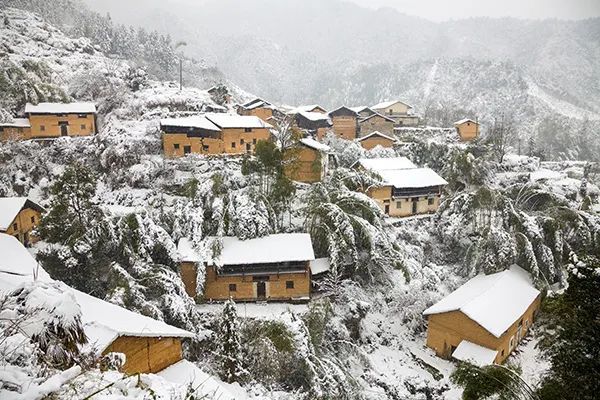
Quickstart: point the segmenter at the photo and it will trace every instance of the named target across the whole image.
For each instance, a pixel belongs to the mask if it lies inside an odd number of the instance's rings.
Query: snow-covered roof
[[[198,253],[194,248],[193,243],[189,239],[185,238],[181,238],[178,243],[178,247],[177,248],[179,257],[179,261],[186,262],[201,262],[202,260]]]
[[[330,263],[329,258],[325,257],[326,258],[319,258],[311,261],[310,264],[311,274],[315,275],[326,272],[330,270]]]
[[[275,234],[253,239],[241,240],[236,237],[222,237],[222,248],[220,256],[216,260],[218,265],[254,264],[265,263],[272,263],[315,260],[310,234],[304,233],[283,233],[281,234]]]
[[[395,170],[414,169],[418,167],[413,163],[406,157],[392,157],[390,158],[362,158],[357,161],[357,163],[364,168],[373,172],[377,172],[377,173],[388,170]]]
[[[84,330],[89,340],[89,345],[95,347],[100,353],[116,339],[121,336],[152,337],[194,337],[192,333],[142,315],[84,293],[74,289],[70,288],[81,309]],[[0,260],[0,291],[6,292],[12,290],[21,284],[34,279],[34,269],[38,279],[47,282],[53,281],[50,277],[37,263],[31,254],[23,247],[21,243],[10,235],[0,234]]]
[[[467,118],[457,121],[453,123],[455,124],[453,125],[460,125],[467,122],[471,122],[477,124],[477,122],[471,119]]]
[[[10,226],[19,212],[26,206],[42,211],[44,209],[25,197],[2,197],[0,200],[0,231],[6,231]]]
[[[18,239],[11,235],[0,233],[0,273],[7,273],[15,275],[28,276],[34,276],[34,274],[39,274],[40,278],[45,278],[49,279],[49,275],[42,269],[38,267],[38,263],[36,261]]]
[[[317,104],[313,104],[309,105],[303,105],[293,108],[290,112],[290,113],[295,114],[301,112],[311,112],[315,109],[318,108],[322,110],[326,111],[325,108]]]
[[[384,134],[378,131],[374,131],[369,134],[362,137],[356,139],[356,141],[360,141],[359,142],[369,138],[373,136],[379,136],[388,139],[392,141],[395,141],[396,139],[390,136]]]
[[[359,122],[363,122],[375,117],[378,117],[376,116],[383,118],[388,121],[391,122],[395,123],[396,121],[393,119],[382,114],[375,112],[374,113],[360,120]]]
[[[328,152],[330,151],[330,147],[324,144],[319,142],[316,140],[312,138],[302,138],[301,140],[300,138],[300,143],[314,149],[319,151]]]
[[[328,114],[318,113],[320,112],[314,112],[302,111],[297,113],[298,114],[311,121],[330,121],[330,118]]]
[[[393,100],[389,101],[384,101],[370,107],[372,110],[385,109],[398,103],[400,103],[407,106],[408,108],[412,108],[412,106],[408,105],[408,104],[398,100]]]
[[[443,186],[447,184],[447,181],[445,180],[434,171],[429,168],[415,168],[413,169],[383,170],[377,172],[383,179],[388,184],[397,188],[424,188],[438,186]]]
[[[0,127],[19,127],[24,128],[31,127],[30,122],[28,118],[14,118],[10,121],[0,123]]]
[[[493,364],[497,354],[497,350],[493,350],[476,344],[466,340],[462,340],[452,354],[453,358],[473,364],[480,367],[487,366]]]
[[[40,103],[36,105],[30,104],[32,103],[27,103],[25,107],[25,113],[44,114],[57,114],[80,113],[84,114],[91,113],[96,113],[96,107],[94,103],[83,103]]]
[[[220,131],[221,129],[204,116],[189,116],[191,117],[173,118],[169,118],[161,119],[160,122],[161,126],[169,126],[187,128],[196,128],[214,131]]]
[[[192,333],[165,323],[137,313],[79,291],[73,289],[75,297],[82,310],[82,322],[90,343],[101,352],[120,336],[151,337],[194,337]]]
[[[488,275],[481,274],[471,279],[452,293],[424,311],[424,315],[436,314],[454,311],[460,311],[495,336],[499,337],[514,323],[520,318],[540,293],[532,284],[529,274],[518,266],[514,265],[504,271]]]
[[[259,98],[256,98],[252,100],[240,105],[245,109],[250,110],[261,107],[273,108],[272,104],[266,101]]]
[[[355,107],[349,107],[349,108],[357,113],[359,113],[363,111],[368,110],[373,111],[370,107],[366,106],[359,106]]]
[[[205,114],[206,118],[216,125],[222,129],[225,128],[273,128],[273,126],[267,123],[261,119],[255,116],[244,116],[236,114],[214,113]]]
[[[233,393],[228,384],[225,383],[201,370],[199,367],[187,360],[182,360],[160,371],[156,374],[171,382],[196,389],[196,394],[203,398],[225,400],[236,400],[240,398],[237,393]]]

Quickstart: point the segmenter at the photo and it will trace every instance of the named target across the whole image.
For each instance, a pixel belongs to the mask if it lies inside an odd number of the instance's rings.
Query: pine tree
[[[239,323],[235,304],[231,298],[225,304],[219,324],[219,331],[220,335],[219,340],[219,354],[222,364],[222,376],[227,382],[231,383],[239,380],[243,375],[242,356],[240,338]]]
[[[550,358],[552,368],[543,381],[539,394],[542,400],[588,400],[597,399],[600,392],[600,381],[598,377],[600,370],[600,308],[600,273],[600,260],[596,258],[588,258],[571,269],[568,287],[562,295],[548,299],[545,308],[544,329],[542,333],[543,340],[539,344]]]
[[[42,238],[50,242],[72,245],[88,231],[102,216],[102,211],[93,203],[92,199],[96,190],[96,179],[92,171],[83,164],[74,164],[66,169],[59,179],[52,185],[51,190],[52,197],[48,214],[42,218],[39,229]]]

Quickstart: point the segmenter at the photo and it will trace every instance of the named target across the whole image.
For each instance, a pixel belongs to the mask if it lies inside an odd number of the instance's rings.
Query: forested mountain
[[[426,79],[437,58],[449,63],[471,64],[472,68],[463,68],[457,72],[464,84],[457,84],[457,80],[443,81],[443,72],[435,83],[448,84],[452,90],[447,95],[450,99],[459,100],[469,95],[466,87],[471,86],[477,97],[485,99],[497,84],[480,78],[482,64],[508,62],[499,70],[504,74],[516,74],[529,84],[519,86],[506,82],[513,94],[527,95],[529,90],[540,89],[550,102],[565,102],[597,118],[599,113],[600,85],[595,77],[600,65],[600,24],[598,19],[579,21],[532,21],[507,18],[498,19],[476,18],[438,23],[404,15],[393,9],[370,10],[338,0],[285,1],[263,0],[247,3],[230,1],[176,2],[167,9],[163,2],[144,2],[145,7],[139,8],[140,2],[133,1],[124,6],[118,1],[88,2],[93,8],[111,12],[114,18],[157,29],[188,41],[187,52],[221,68],[228,77],[248,90],[276,101],[290,103],[317,102],[331,108],[345,102],[370,104],[391,97],[399,96],[421,107],[421,93],[427,90]],[[556,106],[553,111],[563,115],[575,115],[571,110]]]

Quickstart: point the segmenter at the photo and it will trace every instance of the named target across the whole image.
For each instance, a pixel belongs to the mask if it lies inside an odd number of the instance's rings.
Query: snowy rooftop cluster
[[[413,163],[405,157],[387,158],[359,159],[355,165],[359,165],[363,168],[377,174],[382,177],[385,183],[398,188],[422,188],[438,186],[443,186],[448,183],[434,171],[428,168],[419,168]]]
[[[95,104],[91,103],[40,103],[36,105],[31,104],[27,103],[25,107],[25,114],[59,114],[80,113],[85,114],[92,113],[96,113],[96,108]]]
[[[68,289],[65,284],[65,290],[72,290],[74,296],[81,309],[83,326],[90,345],[100,353],[120,336],[159,337],[194,337],[192,333],[128,310],[74,289]],[[0,234],[0,252],[3,256],[0,261],[0,291],[5,292],[13,290],[22,284],[33,281],[34,277],[43,282],[53,282],[50,276],[39,266],[35,260],[16,238],[5,234]]]
[[[504,271],[488,275],[481,274],[471,279],[452,293],[424,311],[424,315],[436,314],[454,311],[460,311],[477,323],[496,337],[500,337],[511,325],[517,321],[540,294],[531,281],[529,274],[520,267],[514,265]]]
[[[208,114],[181,118],[173,118],[161,119],[160,123],[164,126],[172,126],[192,128],[197,128],[218,131],[222,129],[235,128],[272,128],[272,126],[256,116],[244,116],[235,114],[215,113],[206,113]]]
[[[247,110],[251,110],[262,107],[269,108],[274,108],[274,106],[270,103],[264,100],[259,98],[256,98],[252,100],[241,105],[241,107]]]

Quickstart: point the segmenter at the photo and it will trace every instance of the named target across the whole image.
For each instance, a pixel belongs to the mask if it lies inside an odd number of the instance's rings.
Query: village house
[[[220,253],[214,260],[202,260],[187,239],[181,239],[178,245],[180,257],[180,272],[188,294],[192,297],[199,296],[199,283],[203,283],[202,294],[204,299],[210,301],[214,300],[221,301],[231,298],[238,301],[277,300],[288,301],[292,300],[301,301],[310,299],[311,281],[310,262],[315,259],[310,235],[303,233],[286,233],[245,240],[234,237],[213,238],[220,241],[222,245]],[[204,271],[202,281],[199,271]]]
[[[330,147],[311,138],[302,138],[296,144],[286,151],[284,156],[286,161],[285,170],[285,175],[292,180],[300,182],[309,183],[317,182],[322,180],[328,172],[329,164],[329,157]]]
[[[271,140],[270,130],[272,126],[256,116],[246,116],[217,113],[208,113],[203,115],[181,118],[170,118],[160,120],[163,142],[163,150],[166,157],[180,157],[190,153],[199,154],[230,154],[253,153],[257,142],[261,140]]]
[[[242,104],[237,107],[237,111],[239,115],[255,116],[267,122],[273,118],[274,114],[275,107],[270,103],[266,101],[259,98],[256,98],[246,103]]]
[[[355,163],[355,168],[369,171],[381,179],[383,183],[368,189],[367,195],[375,200],[386,215],[394,217],[404,217],[419,214],[433,213],[438,209],[443,187],[448,183],[430,168],[419,168],[405,157],[390,158],[361,159]]]
[[[363,147],[368,150],[372,149],[377,146],[381,146],[385,148],[389,148],[393,147],[396,142],[396,139],[392,137],[377,131],[375,131],[365,136],[363,136],[355,140]]]
[[[305,130],[310,135],[315,137],[320,140],[326,136],[326,135],[331,129],[333,125],[331,120],[327,114],[318,112],[308,112],[302,111],[295,114],[294,121],[295,127]]]
[[[231,95],[229,91],[228,87],[222,84],[221,84],[210,87],[207,91],[212,100],[217,104],[222,105],[231,103]]]
[[[342,106],[328,113],[331,119],[334,133],[339,137],[346,140],[353,140],[358,137],[358,114],[350,108]]]
[[[23,245],[27,246],[31,243],[37,240],[31,233],[39,223],[41,218],[41,214],[45,211],[42,207],[25,197],[6,197],[0,199],[0,232],[13,236],[19,240]]]
[[[374,131],[378,131],[388,135],[392,135],[394,130],[395,120],[383,115],[378,113],[375,113],[371,115],[361,119],[358,121],[360,136],[370,133]]]
[[[499,364],[505,361],[521,340],[528,332],[540,307],[541,297],[540,292],[533,286],[529,274],[515,264],[507,270],[489,275],[481,274],[471,279],[452,293],[424,311],[428,321],[427,346],[433,349],[439,357],[453,358],[482,366],[494,363]]]
[[[54,138],[66,136],[88,136],[97,133],[97,115],[96,106],[92,103],[40,103],[36,105],[27,103],[25,107],[25,113],[30,125],[29,135],[24,139],[49,138]]]
[[[470,119],[464,119],[455,122],[454,125],[461,141],[468,141],[473,140],[479,137],[479,132],[480,126],[478,122]]]
[[[23,140],[28,139],[31,135],[31,126],[28,118],[13,118],[12,121],[0,123],[0,141],[9,141]]]
[[[99,355],[105,355],[111,352],[125,353],[126,360],[122,370],[128,374],[158,372],[182,360],[182,339],[194,337],[192,333],[128,310],[71,288],[74,296],[81,309],[83,329],[89,341],[85,348],[95,352]],[[36,279],[42,282],[53,282],[49,275],[40,267],[32,256],[13,236],[0,233],[0,293],[6,293],[13,290],[22,284]],[[70,289],[65,285],[66,290]]]
[[[373,111],[386,116],[394,120],[397,126],[403,126],[414,127],[419,124],[419,117],[413,114],[412,111],[413,107],[403,102],[396,100],[382,102],[370,107]]]

